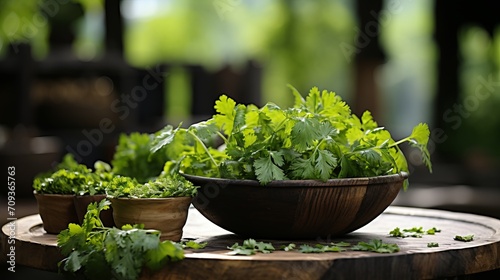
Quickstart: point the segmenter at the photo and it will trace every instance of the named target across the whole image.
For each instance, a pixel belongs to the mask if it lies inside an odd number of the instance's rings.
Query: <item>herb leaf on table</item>
[[[368,242],[357,242],[359,243],[351,248],[351,249],[357,251],[370,251],[380,253],[390,253],[399,252],[400,248],[397,244],[390,244],[384,243],[380,240],[371,240]]]
[[[137,279],[145,265],[152,269],[157,269],[169,262],[177,261],[184,258],[184,252],[180,244],[169,241],[160,241],[160,232],[156,230],[146,230],[140,225],[125,225],[121,229],[104,227],[99,217],[101,211],[109,208],[110,202],[106,199],[98,203],[90,203],[81,226],[76,224],[69,224],[68,228],[59,233],[57,237],[57,243],[65,257],[59,264],[61,271],[74,277],[78,275],[91,279]]]

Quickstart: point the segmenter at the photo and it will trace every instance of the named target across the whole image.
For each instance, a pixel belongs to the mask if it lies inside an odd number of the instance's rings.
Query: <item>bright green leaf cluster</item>
[[[279,250],[287,251],[291,251],[295,249],[296,248],[296,244],[292,243],[291,243],[287,245],[283,245],[279,247]]]
[[[460,235],[456,235],[454,238],[454,240],[466,242],[469,242],[474,240],[474,235],[468,235],[462,236]]]
[[[210,119],[185,128],[168,126],[158,132],[152,148],[153,153],[162,150],[167,145],[174,155],[166,167],[166,171],[171,172],[181,171],[188,174],[215,177],[258,180],[263,185],[275,180],[297,179],[319,179],[324,181],[333,178],[367,177],[408,172],[407,162],[398,145],[407,142],[421,151],[424,164],[431,170],[430,154],[427,148],[429,129],[426,124],[419,124],[413,130],[410,136],[396,142],[392,138],[389,132],[375,122],[369,112],[365,112],[360,118],[352,113],[348,105],[335,92],[321,91],[314,86],[305,99],[292,87],[296,102],[292,108],[283,109],[271,102],[260,108],[254,105],[237,104],[234,100],[224,95],[217,100],[215,106],[216,114]],[[218,149],[210,148],[217,137],[225,144]]]
[[[177,261],[184,258],[183,248],[179,245],[170,241],[159,241],[160,232],[156,230],[144,230],[141,225],[126,225],[121,229],[104,227],[99,217],[100,212],[109,208],[110,202],[103,199],[99,204],[91,203],[85,216],[82,225],[71,224],[57,236],[57,241],[62,253],[65,257],[59,264],[60,269],[69,276],[78,277],[84,277],[88,279],[137,279],[144,266],[157,270],[168,262]]]
[[[236,243],[231,246],[227,248],[233,251],[229,254],[238,255],[253,255],[258,252],[265,253],[270,253],[275,250],[274,246],[271,243],[259,242],[253,239],[246,239],[248,240],[244,240],[242,245],[241,246],[237,243]]]
[[[181,241],[181,244],[182,248],[186,249],[185,248],[193,249],[198,250],[196,249],[201,249],[205,248],[208,243],[209,242],[196,242],[192,240],[187,240],[189,241]]]
[[[342,242],[338,243],[331,243],[328,245],[316,244],[315,246],[311,246],[306,244],[301,245],[300,247],[299,252],[304,253],[314,253],[335,252],[339,252],[346,251],[351,245],[350,243]]]
[[[150,152],[155,135],[153,134],[134,132],[130,134],[121,134],[111,163],[113,167],[113,172],[116,174],[134,178],[141,183],[145,183],[161,174],[165,163],[169,158],[166,151],[164,149],[155,153]]]
[[[439,244],[435,242],[431,242],[427,244],[427,247],[431,247],[429,248],[435,247],[439,247]]]
[[[368,242],[360,242],[356,245],[350,248],[353,250],[358,251],[369,251],[379,253],[390,253],[399,252],[400,248],[397,244],[392,244],[384,243],[380,240],[371,240]]]
[[[301,253],[316,253],[337,252],[341,252],[349,250],[358,251],[370,251],[380,253],[389,253],[398,252],[399,248],[397,244],[388,244],[384,243],[380,240],[371,240],[368,242],[358,242],[358,244],[353,246],[349,243],[343,242],[334,243],[334,242],[325,245],[321,244],[317,244],[313,246],[306,244],[301,245],[297,251]],[[255,255],[257,252],[268,253],[275,251],[275,247],[271,243],[259,242],[253,239],[248,239],[243,241],[243,246],[236,243],[227,248],[231,250],[230,254],[235,255]],[[296,246],[293,242],[282,246],[278,249],[286,251],[291,251],[295,250]]]
[[[71,154],[66,154],[61,162],[55,167],[55,171],[37,175],[33,181],[33,188],[37,193],[44,194],[63,194],[86,195],[104,194],[106,182],[110,181],[113,176],[111,172],[111,167],[107,163],[100,161],[95,162],[93,171],[82,164],[78,164]]]
[[[180,175],[178,173],[173,175],[163,175],[155,179],[143,184],[139,183],[133,178],[122,176],[118,176],[114,178],[106,184],[106,192],[109,197],[149,198],[156,198],[179,197],[187,196],[192,197],[196,195],[197,191],[197,187]]]
[[[441,232],[441,230],[436,228],[436,227],[431,228],[425,231],[422,227],[415,227],[401,230],[398,226],[389,232],[389,236],[395,237],[408,238],[406,237],[423,238],[421,237],[425,234],[430,235],[435,235],[435,233],[437,233]]]

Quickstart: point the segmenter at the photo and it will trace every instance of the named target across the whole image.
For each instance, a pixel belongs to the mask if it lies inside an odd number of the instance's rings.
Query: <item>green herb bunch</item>
[[[192,197],[196,195],[197,189],[194,185],[179,174],[175,174],[173,175],[164,175],[157,178],[146,183],[142,184],[133,178],[122,176],[118,176],[114,178],[106,184],[106,192],[109,197],[149,198],[158,198],[191,196]]]
[[[146,230],[140,225],[125,225],[121,229],[104,227],[99,217],[101,211],[109,208],[110,202],[103,199],[99,204],[91,203],[88,207],[82,225],[71,224],[57,236],[57,243],[65,257],[59,264],[60,270],[68,276],[81,277],[88,279],[137,279],[145,266],[153,270],[161,268],[167,263],[182,260],[185,256],[181,245],[170,241],[160,241],[160,232],[156,230]]]
[[[105,194],[105,183],[111,180],[113,176],[111,172],[111,167],[107,163],[100,161],[96,161],[94,165],[94,171],[88,168],[85,165],[77,163],[71,154],[66,154],[61,162],[56,166],[54,171],[52,172],[41,174],[35,177],[33,183],[33,189],[40,194],[65,194],[86,195]]]
[[[163,169],[164,165],[168,160],[167,153],[163,150],[153,154],[151,152],[151,145],[154,139],[154,135],[152,134],[134,132],[128,135],[126,134],[121,134],[111,163],[113,167],[113,173],[134,178],[140,183],[144,183],[160,175]]]
[[[165,166],[171,172],[181,171],[190,174],[206,176],[239,179],[256,179],[262,184],[266,184],[274,180],[317,179],[325,181],[332,178],[367,177],[394,174],[408,171],[407,161],[398,145],[406,142],[420,150],[423,161],[431,172],[430,154],[426,147],[430,135],[428,125],[421,123],[415,126],[410,136],[398,141],[393,140],[389,132],[375,122],[370,112],[366,111],[360,118],[352,113],[348,105],[337,94],[325,90],[321,91],[316,87],[312,88],[306,98],[291,86],[295,100],[294,107],[283,109],[271,102],[260,108],[254,105],[237,104],[234,100],[224,95],[217,100],[215,106],[216,114],[210,119],[185,128],[168,126],[158,132],[151,152],[156,152],[166,147],[178,155]],[[225,144],[219,150],[208,145],[216,137],[220,137]]]

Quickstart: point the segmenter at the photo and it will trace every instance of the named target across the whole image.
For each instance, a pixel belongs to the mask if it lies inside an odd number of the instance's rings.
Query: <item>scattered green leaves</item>
[[[427,244],[427,247],[439,247],[439,244],[434,242],[431,242]]]
[[[57,236],[57,243],[65,257],[59,264],[61,271],[75,277],[84,277],[90,279],[137,279],[142,269],[145,265],[151,269],[158,269],[167,263],[184,259],[184,254],[181,245],[170,241],[160,241],[160,232],[156,230],[146,230],[140,225],[125,225],[121,229],[104,227],[99,217],[100,212],[109,208],[110,202],[105,199],[98,203],[90,203],[82,225],[71,224]]]
[[[469,242],[474,240],[474,235],[467,235],[463,236],[457,235],[454,237],[454,240],[466,242]]]
[[[296,250],[296,244],[292,243],[280,246],[278,250],[289,251],[297,250],[301,253],[316,253],[337,252],[341,252],[350,250],[357,251],[370,251],[380,253],[389,253],[398,252],[399,248],[397,244],[388,244],[384,243],[380,240],[371,240],[368,242],[360,242],[356,245],[352,246],[350,243],[342,242],[325,244],[317,244],[313,246],[308,244],[303,244]],[[258,252],[265,253],[270,253],[276,250],[275,248],[271,243],[259,242],[253,239],[248,239],[243,241],[243,245],[240,246],[239,243],[235,243],[227,249],[233,250],[228,254],[235,255],[253,255]]]
[[[423,234],[433,235],[437,233],[442,231],[434,227],[430,229],[426,230],[423,229],[423,227],[414,227],[406,229],[401,230],[398,226],[389,232],[389,236],[395,237],[408,238],[406,237],[422,238]]]
[[[370,251],[380,253],[390,253],[399,252],[400,248],[397,244],[392,244],[384,243],[380,240],[371,240],[368,242],[358,242],[358,244],[350,248],[353,250],[358,251]]]
[[[339,252],[346,251],[350,245],[350,243],[341,242],[339,243],[331,243],[328,245],[316,244],[315,246],[311,246],[306,244],[301,245],[299,251],[299,252],[304,253],[314,253],[335,252]]]
[[[253,239],[246,239],[248,240],[244,240],[242,245],[241,246],[237,243],[235,243],[231,246],[227,248],[231,250],[230,254],[235,255],[253,255],[258,252],[265,253],[270,253],[275,250],[274,246],[271,243],[259,242]]]
[[[441,231],[441,230],[434,227],[432,228],[427,230],[426,233],[426,234],[430,235],[434,235],[436,233],[440,233]]]
[[[283,245],[279,247],[279,250],[288,251],[286,252],[291,251],[292,251],[296,248],[296,244],[292,243],[291,243],[287,245]]]
[[[254,105],[238,104],[224,94],[215,103],[216,114],[212,118],[185,128],[168,126],[157,133],[151,150],[154,154],[167,146],[178,154],[166,165],[166,170],[173,173],[181,171],[187,174],[238,179],[254,179],[264,185],[274,180],[295,179],[314,179],[327,180],[331,178],[364,177],[393,174],[409,171],[406,160],[398,145],[407,142],[420,150],[424,162],[431,172],[430,156],[427,146],[429,135],[429,127],[422,123],[417,125],[409,136],[396,142],[392,138],[389,132],[375,122],[369,112],[365,112],[360,118],[351,113],[349,106],[335,92],[321,91],[316,87],[312,88],[305,99],[292,87],[296,102],[292,108],[282,109],[275,104],[269,103],[260,108]],[[217,136],[225,143],[222,149],[214,149],[209,146]]]
[[[201,242],[201,243],[193,241],[194,240],[190,240],[186,241],[183,241],[180,243],[182,247],[182,248],[187,249],[185,248],[193,249],[198,250],[196,249],[201,249],[205,248],[208,243],[206,242]]]

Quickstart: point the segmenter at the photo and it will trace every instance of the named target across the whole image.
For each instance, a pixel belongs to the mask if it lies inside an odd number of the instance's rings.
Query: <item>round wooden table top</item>
[[[384,213],[363,228],[347,235],[329,240],[325,239],[292,241],[272,240],[256,240],[270,242],[276,247],[294,242],[298,247],[303,244],[313,245],[344,241],[353,244],[359,242],[380,239],[385,243],[394,243],[400,246],[400,252],[384,254],[360,251],[349,251],[312,254],[307,254],[296,251],[278,251],[268,254],[259,253],[249,256],[232,256],[227,248],[237,242],[241,244],[245,238],[231,233],[215,225],[206,219],[195,209],[191,207],[184,231],[183,239],[194,239],[198,242],[209,242],[205,249],[185,251],[185,260],[165,266],[162,270],[152,272],[144,271],[142,279],[290,279],[421,279],[440,278],[465,275],[500,269],[500,220],[488,217],[470,214],[426,209],[390,206]],[[11,232],[12,224],[7,222],[2,228],[2,257],[6,257],[10,250],[9,239],[15,239],[15,259],[17,264],[45,270],[57,271],[57,262],[62,259],[57,247],[56,235],[47,234],[43,229],[39,215],[33,215],[15,220],[15,233]],[[399,238],[389,236],[389,232],[396,227],[402,229],[422,226],[424,230],[436,227],[442,231],[433,235],[424,235],[420,238],[409,237]],[[455,235],[475,235],[472,242],[455,241]],[[427,247],[430,242],[438,243],[439,247]]]

